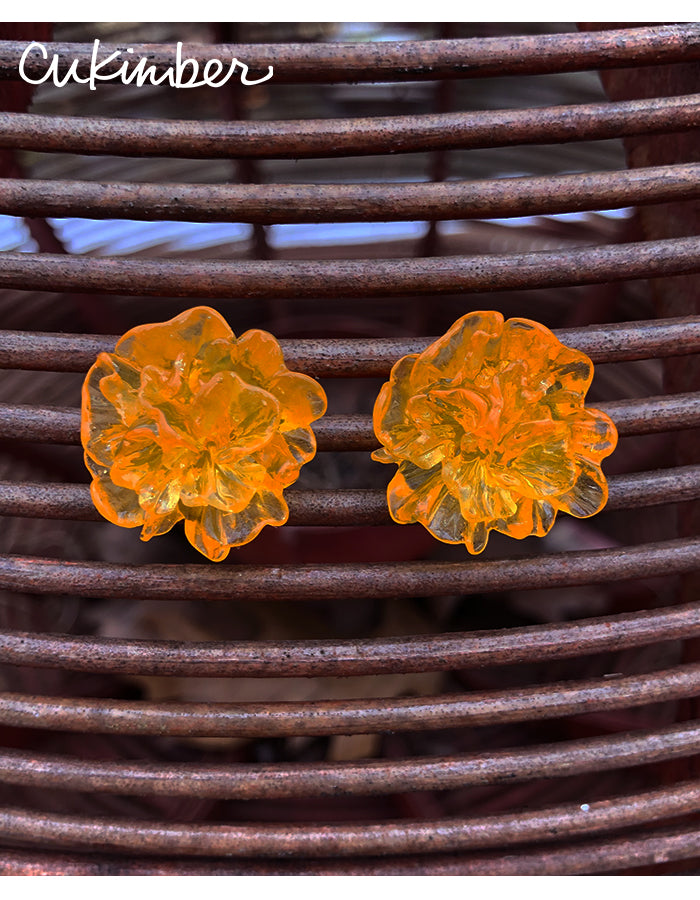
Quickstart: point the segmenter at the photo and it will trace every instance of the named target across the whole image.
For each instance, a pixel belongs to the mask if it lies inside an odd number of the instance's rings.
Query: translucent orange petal
[[[392,369],[391,380],[381,388],[374,410],[374,431],[383,447],[372,455],[375,460],[400,466],[386,494],[392,517],[399,523],[420,522],[436,537],[448,543],[464,543],[470,553],[482,552],[492,529],[516,538],[547,534],[559,510],[578,516],[594,515],[607,500],[607,485],[600,469],[601,460],[613,451],[618,437],[612,421],[600,411],[584,408],[584,399],[594,371],[586,355],[564,346],[545,326],[523,318],[504,321],[498,312],[474,312],[465,316],[421,354],[404,357]]]
[[[101,354],[88,374],[83,388],[82,437],[87,463],[93,475],[92,496],[99,511],[110,521],[130,527],[141,525],[143,541],[164,533],[184,518],[186,536],[199,551],[216,562],[224,559],[231,548],[253,539],[265,525],[282,525],[289,513],[281,491],[297,479],[301,466],[315,455],[316,443],[309,424],[326,412],[326,394],[313,378],[287,370],[277,341],[266,332],[252,331],[237,339],[223,318],[208,307],[197,307],[163,323],[139,326],[120,339],[113,354]]]

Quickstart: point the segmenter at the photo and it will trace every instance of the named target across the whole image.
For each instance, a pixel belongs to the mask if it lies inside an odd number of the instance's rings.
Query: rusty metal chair
[[[0,114],[0,213],[25,220],[34,250],[0,253],[0,360],[6,387],[0,386],[0,542],[0,871],[4,874],[558,874],[690,871],[700,858],[699,455],[700,246],[699,25],[467,36],[447,25],[436,39],[347,43],[327,40],[272,44],[219,33],[224,43],[186,44],[182,52],[201,61],[235,55],[257,72],[274,65],[274,80],[249,94],[208,95],[177,119],[174,94],[154,94],[136,117],[121,116],[129,89],[79,97],[88,113],[61,112],[59,91],[37,94],[32,112],[16,71],[26,39],[0,42],[0,78],[17,88]],[[238,330],[256,323],[280,335],[288,364],[327,382],[332,406],[317,428],[320,454],[306,482],[289,497],[292,528],[218,568],[189,558],[175,536],[152,556],[139,556],[137,536],[97,522],[78,454],[80,379],[99,351],[114,346],[114,332],[194,303],[215,303]],[[575,530],[558,521],[550,542],[494,542],[494,551],[477,562],[390,524],[378,476],[354,453],[375,447],[369,414],[377,387],[399,356],[423,347],[461,312],[486,306],[541,319],[599,364],[595,400],[614,418],[623,440],[610,468],[610,500],[600,528]],[[245,236],[182,249],[170,235],[127,253],[109,250],[109,237],[73,250],[62,228],[69,217],[109,220],[246,224]],[[528,84],[598,69],[609,98],[527,106]],[[352,238],[299,242],[279,224],[383,223]],[[132,45],[162,72],[174,61],[172,43]],[[47,47],[87,66],[92,47],[68,40]],[[185,640],[174,622],[182,609],[192,616]],[[189,688],[216,678],[213,700]],[[371,744],[332,742],[351,735],[376,735]],[[293,101],[297,119],[268,117]],[[27,69],[38,77],[47,64],[34,54]],[[307,118],[310,85],[319,114]],[[421,223],[394,232],[385,223]],[[280,680],[303,687],[287,695]]]

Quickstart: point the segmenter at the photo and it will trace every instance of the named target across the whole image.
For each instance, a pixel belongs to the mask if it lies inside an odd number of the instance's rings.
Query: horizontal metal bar
[[[609,650],[619,650],[700,635],[700,601],[668,608],[518,628],[382,638],[280,641],[156,641],[38,633],[12,630],[0,633],[0,663],[101,673],[193,677],[290,677],[366,675],[405,672],[444,671],[467,668],[571,658]]]
[[[390,525],[392,521],[387,508],[386,491],[376,490],[340,490],[330,489],[309,491],[292,489],[285,495],[290,510],[289,525],[335,526]],[[0,482],[0,516],[10,516],[91,521],[104,521],[92,502],[89,486],[82,484]],[[605,508],[609,510],[639,508],[700,498],[700,465],[618,476],[608,478],[609,498]]]
[[[186,703],[50,697],[8,692],[0,693],[0,724],[13,727],[94,733],[218,737],[274,737],[369,733],[487,725],[540,720],[605,710],[635,707],[692,696],[700,690],[700,663],[639,675],[535,685],[515,689],[435,696],[329,701],[283,702],[196,702]]]
[[[405,791],[457,789],[475,785],[512,784],[536,778],[549,778],[603,771],[682,758],[700,752],[700,722],[690,722],[659,729],[517,749],[452,756],[336,763],[230,764],[162,764],[153,762],[88,760],[9,749],[0,749],[0,781],[9,784],[84,792],[99,791],[130,795],[181,796],[220,799],[286,799],[319,796],[379,795]]]
[[[181,59],[196,59],[201,66],[214,59],[219,59],[228,65],[233,57],[250,66],[247,78],[263,77],[270,65],[275,70],[271,83],[327,83],[423,80],[533,74],[628,67],[635,65],[656,65],[700,59],[700,30],[695,23],[640,28],[628,28],[589,33],[570,33],[481,38],[392,42],[246,44],[204,44],[182,43]],[[130,61],[129,72],[142,56],[160,75],[176,65],[175,47],[161,44],[129,44],[134,53],[126,56],[122,45],[102,43],[97,59],[102,63],[99,72],[103,75],[117,73],[126,58]],[[25,75],[35,82],[45,74],[54,55],[59,57],[58,73],[65,75],[73,60],[78,60],[77,73],[83,77],[89,73],[94,45],[62,42],[44,43],[48,59],[36,47],[27,56],[23,69]],[[19,66],[29,42],[3,41],[0,45],[0,80],[20,80]],[[119,50],[122,54],[106,65],[103,60]],[[233,76],[232,84],[239,78],[240,67]],[[185,71],[182,82],[187,83],[190,73]]]
[[[620,435],[634,435],[684,429],[700,425],[700,392],[696,392],[594,404],[597,408],[607,413],[615,423]],[[41,407],[29,405],[0,403],[0,438],[48,443],[80,444],[80,410],[72,407]],[[326,416],[313,424],[319,451],[362,451],[375,449],[379,443],[374,433],[372,420],[369,416],[351,415]]]
[[[641,825],[677,816],[695,813],[700,809],[700,782],[686,781],[672,786],[633,795],[625,795],[581,805],[572,803],[547,808],[486,816],[454,817],[424,821],[399,821],[326,825],[306,824],[185,824],[128,819],[100,818],[31,811],[13,807],[0,808],[0,838],[37,842],[44,846],[67,845],[100,845],[109,849],[136,850],[142,853],[174,853],[191,856],[266,857],[305,857],[322,858],[347,856],[452,852],[477,848],[508,847],[526,842],[563,840],[570,837]]]
[[[254,224],[461,219],[539,215],[615,208],[700,198],[700,163],[606,172],[442,183],[390,184],[329,184],[269,185],[112,183],[52,180],[0,179],[0,212],[18,216],[54,217],[69,216],[205,222],[246,222]]]
[[[104,154],[139,157],[173,157],[197,159],[255,158],[260,159],[324,158],[559,143],[617,138],[643,134],[674,133],[692,130],[700,125],[700,93],[640,100],[518,109],[504,109],[404,116],[333,119],[227,121],[161,120],[72,117],[0,112],[0,148],[89,155]]]
[[[606,412],[614,421],[619,434],[623,436],[647,434],[700,426],[700,393],[688,394],[663,395],[642,400],[621,400],[595,404],[596,407]]]
[[[693,825],[655,831],[645,830],[631,837],[607,836],[602,840],[585,840],[559,846],[548,845],[541,849],[510,849],[507,853],[493,851],[434,856],[414,854],[409,857],[361,858],[354,860],[214,859],[200,860],[99,854],[92,848],[84,854],[47,852],[43,849],[25,850],[4,847],[0,856],[0,874],[4,875],[197,876],[288,876],[292,875],[341,876],[523,876],[599,874],[695,858],[700,854],[700,830]]]
[[[626,580],[690,572],[700,568],[700,538],[684,538],[603,550],[557,553],[534,557],[453,563],[385,563],[317,565],[269,566],[186,564],[163,564],[142,566],[63,560],[0,554],[0,587],[25,593],[53,593],[92,597],[117,597],[172,600],[316,600],[370,598],[401,598],[565,586]]]
[[[378,297],[519,290],[621,281],[700,272],[700,236],[664,240],[501,255],[434,257],[396,260],[240,261],[137,259],[117,257],[91,257],[38,253],[0,253],[0,287],[22,290],[51,290],[139,296],[262,299],[292,296],[299,298]]]
[[[613,362],[684,355],[700,352],[700,315],[674,318],[588,326],[568,329],[553,329],[554,333],[563,344],[584,351],[594,363]],[[436,337],[410,338],[324,339],[280,339],[286,363],[290,369],[321,377],[387,377],[394,363],[405,354],[422,352]],[[51,371],[85,372],[94,362],[99,352],[112,352],[119,336],[89,335],[0,330],[0,368]]]

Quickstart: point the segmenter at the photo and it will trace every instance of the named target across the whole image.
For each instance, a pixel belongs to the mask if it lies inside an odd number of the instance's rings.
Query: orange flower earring
[[[141,540],[165,533],[183,518],[189,543],[214,562],[224,560],[230,548],[250,542],[265,525],[284,525],[289,515],[282,491],[297,479],[301,466],[314,457],[317,444],[310,424],[326,412],[326,395],[315,379],[287,370],[278,341],[265,331],[250,330],[237,339],[223,318],[212,309],[198,306],[167,322],[136,327],[120,338],[113,353],[101,353],[87,375],[83,388],[81,437],[87,466],[93,477],[91,492],[97,510],[111,522],[127,527],[142,527]]]
[[[505,321],[499,312],[472,312],[458,320],[449,331],[420,354],[405,356],[393,367],[390,381],[382,387],[374,408],[374,431],[383,447],[372,454],[375,460],[399,465],[386,494],[391,515],[397,523],[421,522],[439,541],[465,544],[471,554],[481,553],[492,529],[514,538],[547,535],[559,510],[581,518],[594,515],[604,507],[608,493],[600,462],[617,446],[617,431],[607,414],[583,406],[593,374],[592,362],[583,353],[566,347],[543,325],[520,317]]]

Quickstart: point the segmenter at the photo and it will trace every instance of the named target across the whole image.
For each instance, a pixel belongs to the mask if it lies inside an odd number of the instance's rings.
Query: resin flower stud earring
[[[449,543],[463,543],[473,555],[484,550],[491,529],[515,538],[547,534],[559,510],[581,518],[596,514],[607,502],[607,485],[599,464],[617,445],[617,431],[607,414],[583,406],[593,373],[592,362],[582,353],[562,345],[548,328],[527,319],[513,318],[505,322],[501,313],[490,311],[467,314],[422,353],[403,357],[392,369],[391,380],[382,387],[374,408],[374,430],[383,447],[372,454],[376,461],[397,464],[399,468],[388,487],[388,504],[392,518],[399,523],[421,522],[436,538]]]
[[[108,521],[127,527],[142,527],[142,541],[167,532],[182,518],[189,543],[214,562],[224,560],[230,548],[250,542],[265,525],[283,525],[289,515],[282,491],[297,479],[301,466],[315,456],[315,438],[309,424],[326,412],[326,394],[314,379],[288,370],[275,337],[263,331],[250,330],[237,339],[223,318],[212,309],[198,306],[167,322],[136,327],[120,338],[113,353],[101,353],[88,374],[83,387],[81,436],[87,465],[93,477],[91,492],[95,506]]]

